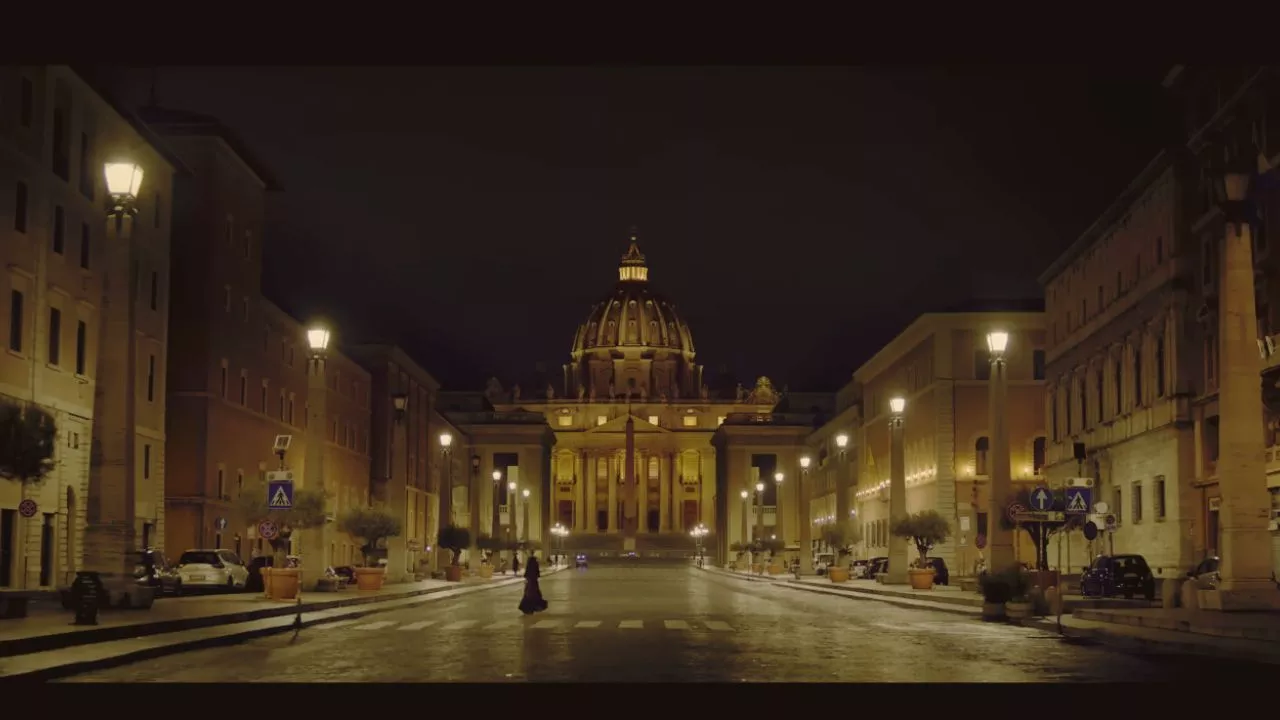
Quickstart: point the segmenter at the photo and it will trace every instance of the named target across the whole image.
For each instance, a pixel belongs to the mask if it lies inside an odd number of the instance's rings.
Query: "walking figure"
[[[512,571],[513,575],[518,575],[520,570],[520,562],[517,554],[513,553],[512,564]]]
[[[525,590],[518,609],[526,615],[546,610],[548,608],[548,604],[541,594],[539,583],[540,571],[539,564],[535,554],[531,551],[526,562],[525,577],[526,581]]]

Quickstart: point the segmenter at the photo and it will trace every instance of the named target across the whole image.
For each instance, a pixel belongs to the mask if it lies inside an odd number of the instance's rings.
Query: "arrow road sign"
[[[269,509],[280,510],[287,510],[293,507],[294,486],[292,480],[269,480],[267,496]]]
[[[1091,504],[1091,488],[1085,487],[1070,487],[1065,490],[1066,512],[1072,514],[1086,514]]]
[[[1038,485],[1030,492],[1030,504],[1034,510],[1042,512],[1050,510],[1053,505],[1053,496],[1050,490],[1043,485]]]

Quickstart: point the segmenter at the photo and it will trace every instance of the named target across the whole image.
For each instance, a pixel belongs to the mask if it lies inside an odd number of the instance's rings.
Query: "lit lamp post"
[[[698,567],[702,567],[703,563],[703,551],[702,538],[707,535],[708,529],[701,523],[693,529],[691,533],[695,540],[695,547],[696,563]]]
[[[775,487],[775,535],[783,540],[784,556],[785,556],[786,539],[783,512],[782,493],[783,483],[785,476],[783,472],[779,471],[774,473]]]
[[[307,401],[309,416],[307,435],[305,486],[317,492],[325,492],[324,454],[327,420],[327,388],[326,375],[327,352],[331,339],[331,331],[323,324],[313,323],[306,332],[308,348],[308,380]],[[324,555],[329,528],[327,523],[315,532],[305,533],[304,544],[291,537],[293,546],[301,545],[303,578],[299,582],[305,582],[307,578],[321,578],[327,563]]]
[[[765,485],[763,482],[757,482],[755,486],[756,494],[756,538],[762,541],[764,540],[763,525],[763,496]]]
[[[847,454],[847,450],[850,437],[845,433],[840,433],[835,436],[835,440],[839,458],[836,464],[835,509],[835,518],[844,518],[849,505],[850,479],[850,463]],[[843,527],[843,520],[839,520],[841,524]]]
[[[1271,580],[1272,570],[1268,522],[1272,511],[1265,475],[1262,395],[1259,390],[1260,360],[1256,345],[1256,311],[1252,233],[1258,215],[1251,192],[1256,175],[1270,175],[1268,162],[1260,155],[1255,162],[1243,156],[1224,169],[1218,189],[1225,223],[1218,280],[1219,456],[1217,471],[1220,494],[1220,579],[1216,591],[1199,593],[1200,607],[1217,610],[1269,610],[1280,606],[1280,596]]]
[[[904,414],[906,402],[904,397],[894,397],[889,400],[891,441],[890,456],[890,500],[889,516],[892,522],[906,515],[905,490]],[[891,535],[889,539],[887,583],[902,584],[907,582],[907,539]],[[846,513],[838,519],[844,522]]]
[[[453,492],[453,466],[451,450],[454,437],[448,432],[443,432],[438,436],[444,463],[447,469],[446,484],[446,492],[442,494],[442,501],[448,503],[448,524],[456,524],[456,518],[454,513],[452,496]]]
[[[387,473],[385,495],[382,499],[391,515],[400,519],[404,528],[416,527],[409,519],[410,512],[416,512],[416,496],[414,510],[410,510],[408,500],[408,456],[407,429],[405,421],[408,404],[408,395],[400,392],[392,395],[393,423],[391,439],[391,466]],[[417,554],[410,543],[416,539],[402,535],[386,539],[388,582],[400,582],[408,574],[412,573],[417,563]]]
[[[800,476],[796,491],[799,502],[798,522],[799,526],[799,537],[800,573],[805,574],[812,574],[812,524],[810,520],[810,501],[807,477],[811,461],[810,456],[804,455],[799,458]]]
[[[1011,498],[1012,489],[1009,442],[1007,423],[1007,365],[1005,359],[1010,337],[1008,332],[992,330],[986,337],[991,363],[989,386],[989,423],[991,430],[991,458],[989,462],[990,481],[988,506],[987,551],[987,567],[993,572],[998,572],[1012,566],[1015,562],[1012,531],[1004,529],[999,519],[1005,514],[1005,505]]]
[[[526,488],[521,491],[522,503],[522,517],[521,538],[522,542],[528,542],[529,536],[529,500],[531,493],[530,489]]]
[[[517,506],[518,504],[517,483],[512,481],[507,484],[508,490],[508,528],[507,532],[510,540],[519,541],[519,535],[517,525]]]
[[[125,592],[130,591],[134,562],[128,554],[136,548],[136,386],[137,382],[136,301],[131,292],[138,280],[132,237],[137,198],[144,173],[141,167],[132,162],[114,162],[105,164],[105,177],[110,203],[107,215],[107,256],[102,286],[100,339],[96,373],[97,385],[93,429],[95,451],[90,468],[88,520],[84,545],[86,569]],[[108,588],[114,596],[117,588]]]
[[[561,556],[564,554],[564,539],[569,533],[569,529],[558,522],[551,528],[551,534],[557,539],[557,553],[553,560],[553,564],[558,564]]]
[[[745,549],[746,547],[748,571],[751,563],[751,553],[750,549],[751,535],[749,520],[749,492],[745,489],[740,492],[740,496],[742,500],[742,526],[741,531]]]

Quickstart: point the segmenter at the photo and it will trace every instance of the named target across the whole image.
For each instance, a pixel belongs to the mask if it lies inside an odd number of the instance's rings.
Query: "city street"
[[[1105,647],[1068,644],[1043,631],[982,622],[961,616],[794,591],[705,573],[680,565],[594,565],[588,570],[569,570],[543,580],[543,592],[550,604],[548,612],[526,617],[518,613],[519,588],[506,588],[315,627],[232,646],[171,656],[75,677],[68,681],[284,682],[631,681],[834,682],[1194,681],[1202,683],[1235,677],[1248,666],[1192,657],[1132,656]]]

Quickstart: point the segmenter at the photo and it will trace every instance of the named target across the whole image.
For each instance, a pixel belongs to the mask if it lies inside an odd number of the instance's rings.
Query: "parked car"
[[[869,568],[869,560],[854,560],[850,566],[850,573],[852,578],[859,579],[867,577],[867,572]]]
[[[147,549],[133,553],[137,559],[134,572],[134,576],[138,584],[154,588],[156,596],[180,594],[182,582],[180,574],[168,564],[163,554],[153,549]]]
[[[1197,567],[1188,573],[1189,580],[1200,590],[1209,590],[1216,589],[1220,578],[1219,571],[1220,559],[1217,555],[1202,560]]]
[[[586,555],[580,553],[576,555],[575,562],[575,567],[584,569],[588,567],[588,561]]]
[[[233,590],[246,588],[250,571],[234,552],[224,549],[202,549],[185,551],[179,559],[176,569],[180,576],[183,587],[208,589],[221,588]]]
[[[945,561],[941,558],[935,557],[931,557],[927,559],[935,572],[933,580],[935,585],[949,585],[949,571]]]
[[[874,579],[876,575],[887,572],[888,566],[888,557],[875,557],[870,559],[864,577],[867,579]]]
[[[1103,556],[1096,558],[1090,567],[1086,568],[1081,578],[1081,595],[1088,597],[1109,597],[1121,595],[1127,599],[1140,595],[1149,601],[1155,599],[1155,587],[1154,576],[1143,556],[1134,554]]]
[[[334,573],[336,576],[345,580],[348,585],[356,585],[355,568],[352,566],[344,566],[333,567]]]

